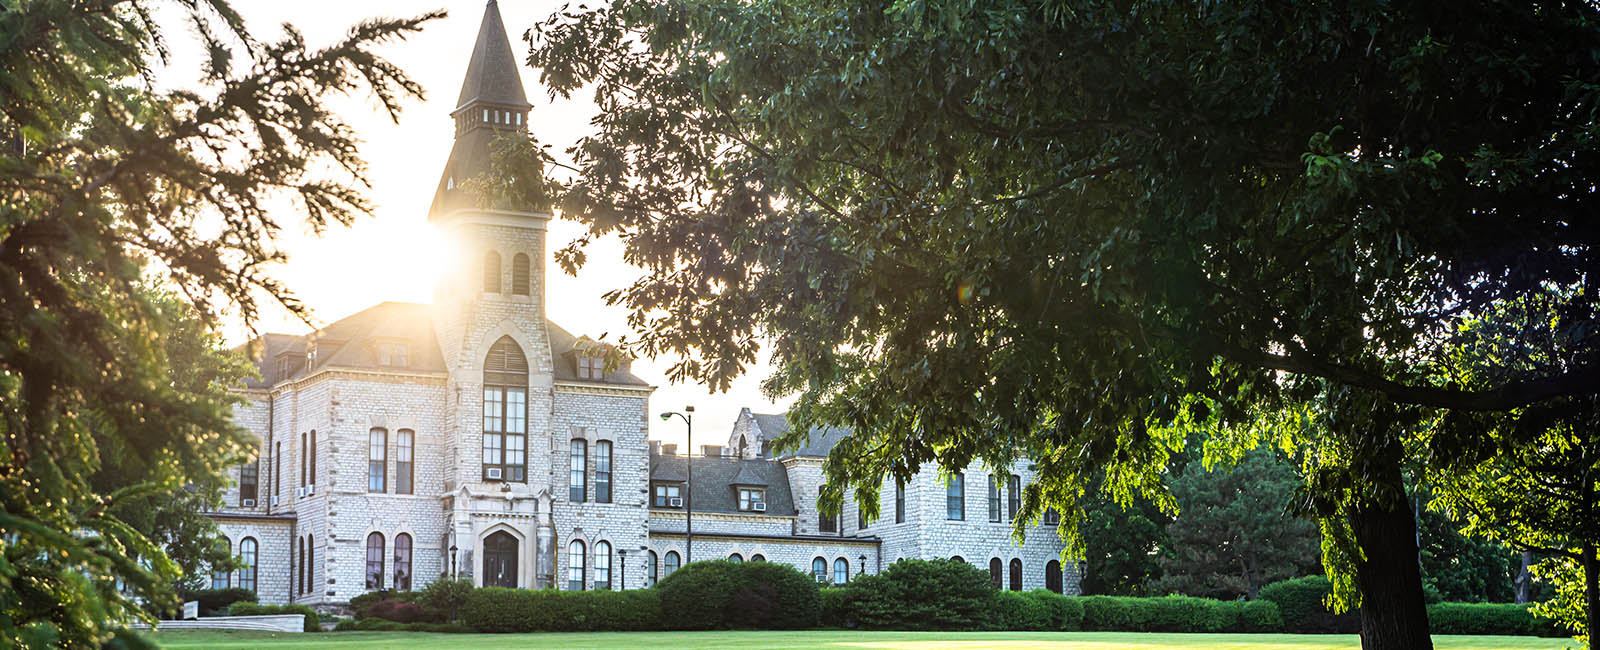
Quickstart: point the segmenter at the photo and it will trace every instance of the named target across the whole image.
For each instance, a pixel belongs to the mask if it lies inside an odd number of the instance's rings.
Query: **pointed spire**
[[[519,74],[517,60],[510,45],[496,0],[488,0],[458,99],[457,110],[479,102],[529,107]]]

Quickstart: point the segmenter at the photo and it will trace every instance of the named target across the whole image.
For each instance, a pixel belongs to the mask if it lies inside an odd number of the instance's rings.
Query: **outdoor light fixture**
[[[450,559],[451,575],[453,579],[458,577],[456,569],[457,555],[458,548],[453,542],[449,549],[450,555]]]
[[[659,415],[663,421],[668,421],[674,416],[685,420],[687,433],[686,440],[686,454],[687,478],[685,487],[686,543],[684,565],[692,563],[692,519],[693,497],[693,470],[692,419],[695,408],[691,405],[685,407],[683,412],[664,412]]]

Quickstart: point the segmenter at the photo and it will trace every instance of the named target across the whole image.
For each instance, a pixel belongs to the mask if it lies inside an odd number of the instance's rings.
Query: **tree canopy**
[[[797,396],[794,423],[851,426],[828,463],[829,485],[869,502],[886,473],[902,478],[928,460],[953,469],[979,458],[998,465],[1026,455],[1041,469],[1019,522],[1058,507],[1070,546],[1081,550],[1079,499],[1095,475],[1122,505],[1139,495],[1171,509],[1160,471],[1182,442],[1185,418],[1221,430],[1289,406],[1321,404],[1304,511],[1320,515],[1335,555],[1354,565],[1365,606],[1368,647],[1428,646],[1402,472],[1406,432],[1432,410],[1502,411],[1597,390],[1600,368],[1592,347],[1551,373],[1466,385],[1434,382],[1419,362],[1445,354],[1463,319],[1546,285],[1584,286],[1596,262],[1594,110],[1600,85],[1600,9],[1588,3],[1548,2],[1430,5],[1127,1],[1033,3],[629,0],[562,11],[536,27],[530,60],[555,94],[595,89],[598,133],[577,143],[558,205],[600,235],[617,232],[646,276],[610,297],[631,310],[638,353],[678,355],[671,377],[723,387],[761,353],[770,352],[778,368],[767,389]],[[560,256],[569,266],[582,262],[582,238]]]
[[[185,365],[167,345],[205,346],[225,311],[252,323],[260,300],[277,301],[304,315],[304,309],[267,271],[284,256],[274,243],[287,215],[268,213],[274,198],[285,196],[314,230],[348,222],[370,207],[361,194],[365,174],[354,129],[323,105],[329,96],[366,91],[391,115],[422,89],[373,48],[416,31],[438,12],[414,18],[364,21],[328,48],[309,48],[297,30],[272,43],[255,38],[226,0],[22,0],[0,6],[0,285],[0,645],[85,647],[100,644],[135,611],[133,599],[168,605],[179,570],[149,536],[115,514],[135,500],[206,482],[220,483],[225,467],[251,452],[230,417],[232,401],[216,382],[237,378],[236,368],[216,357]],[[162,90],[151,77],[173,30],[190,29],[206,50],[200,84],[192,89]],[[150,283],[179,297],[175,303],[146,290]],[[162,8],[186,25],[157,24]]]

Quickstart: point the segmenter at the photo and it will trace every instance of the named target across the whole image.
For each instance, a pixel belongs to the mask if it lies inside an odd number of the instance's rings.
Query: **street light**
[[[686,447],[687,480],[685,485],[686,539],[685,566],[692,561],[692,510],[693,506],[692,419],[695,408],[691,405],[685,407],[683,412],[665,412],[659,415],[663,422],[668,421],[675,416],[685,421],[687,430]]]
[[[448,548],[450,555],[450,566],[452,579],[457,579],[458,577],[456,569],[457,553],[458,549],[456,545],[454,543]]]
[[[620,563],[619,575],[620,583],[620,590],[626,590],[626,548],[618,548],[618,551]]]
[[[860,569],[857,575],[865,575],[865,562],[867,558],[863,553],[859,557]]]

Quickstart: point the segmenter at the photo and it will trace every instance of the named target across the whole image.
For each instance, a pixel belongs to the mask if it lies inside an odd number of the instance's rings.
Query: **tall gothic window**
[[[365,587],[369,590],[377,590],[382,588],[385,542],[383,535],[377,532],[372,532],[367,539],[367,556],[365,576]]]
[[[387,466],[386,450],[387,446],[387,430],[380,428],[372,428],[369,432],[369,464],[368,475],[369,483],[368,488],[369,492],[386,492]]]
[[[413,431],[408,429],[397,430],[396,443],[396,486],[395,493],[400,494],[414,494],[414,479],[413,460],[415,435]]]
[[[223,570],[213,570],[212,574],[211,589],[225,589],[231,586],[231,575],[229,571]],[[217,550],[226,555],[231,555],[232,548],[230,540],[226,537],[221,537],[216,542]]]
[[[1063,593],[1063,579],[1060,562],[1057,560],[1050,560],[1046,566],[1046,573],[1045,578],[1046,588],[1050,591],[1059,594]]]
[[[833,567],[834,574],[833,578],[834,584],[844,584],[848,582],[849,578],[849,563],[845,558],[841,557],[835,559]]]
[[[668,551],[664,557],[663,562],[662,578],[666,577],[675,571],[680,567],[680,555],[675,551]]]
[[[308,449],[309,471],[308,480],[310,485],[315,485],[317,476],[317,433],[314,429],[309,432],[309,451]]]
[[[245,537],[240,544],[240,552],[239,587],[250,592],[256,591],[257,585],[257,562],[258,548],[257,541],[251,537]]]
[[[611,545],[605,541],[598,541],[595,546],[594,569],[594,581],[597,589],[610,590],[612,586],[610,569],[611,565]]]
[[[303,559],[303,564],[305,565],[303,593],[309,594],[313,591],[315,563],[315,551],[314,536],[308,535],[306,538],[306,550]]]
[[[597,441],[595,445],[595,502],[600,503],[612,503],[612,452],[613,446],[610,441]]]
[[[412,539],[409,534],[401,533],[396,536],[394,542],[393,573],[393,589],[404,591],[411,589],[412,561]]]
[[[512,282],[512,293],[516,295],[530,295],[530,267],[529,258],[526,254],[518,253],[513,257]]]
[[[584,590],[585,565],[586,561],[585,546],[582,541],[574,540],[569,544],[569,590]]]
[[[295,546],[291,548],[291,572],[292,576],[291,601],[303,590],[305,565],[305,538],[296,538]]]
[[[1013,591],[1022,591],[1023,566],[1021,560],[1015,558],[1011,560],[1009,567],[1009,589]]]
[[[583,440],[575,439],[570,442],[569,467],[569,500],[573,502],[582,502],[586,500],[587,491],[586,480],[587,456],[587,443]]]
[[[647,550],[646,561],[646,587],[654,586],[657,582],[658,568],[658,555],[652,550]]]
[[[1003,589],[1004,585],[1003,567],[1004,565],[1001,559],[997,558],[992,558],[989,564],[990,581],[995,589]]]
[[[991,475],[991,479],[988,483],[988,511],[989,521],[994,522],[998,522],[1002,521],[1001,509],[1002,493],[1003,488],[1002,483],[1002,477],[999,475]]]
[[[1011,475],[1008,479],[1008,506],[1007,511],[1009,520],[1014,520],[1019,512],[1020,508],[1022,494],[1020,477],[1016,475]]]
[[[509,337],[503,337],[491,346],[484,363],[483,432],[482,451],[482,475],[484,480],[526,482],[526,437],[528,364],[522,349]]]
[[[903,483],[897,480],[896,484],[895,499],[895,523],[904,523],[905,519],[906,507],[905,487]]]
[[[483,278],[483,291],[490,293],[501,293],[501,259],[498,253],[490,251],[484,255]]]

